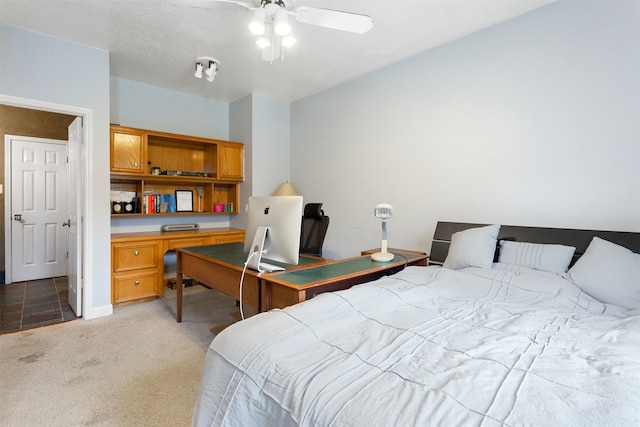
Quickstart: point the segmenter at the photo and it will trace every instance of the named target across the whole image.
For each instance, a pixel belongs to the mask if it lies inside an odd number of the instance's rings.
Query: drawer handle
[[[137,279],[134,283],[135,286],[139,286],[140,285],[140,281],[138,280]]]
[[[134,250],[134,255],[137,256],[139,255],[139,251],[137,249],[135,252]]]

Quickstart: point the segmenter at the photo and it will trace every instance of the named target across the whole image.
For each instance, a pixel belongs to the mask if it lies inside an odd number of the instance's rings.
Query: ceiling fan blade
[[[297,20],[304,23],[350,32],[362,34],[367,32],[373,27],[373,23],[370,17],[366,15],[352,13],[348,12],[302,6],[295,9],[295,15]]]
[[[251,10],[256,8],[248,3],[243,1],[229,0],[170,0],[170,4],[171,3],[178,6],[183,6],[199,8],[219,9],[244,10]]]

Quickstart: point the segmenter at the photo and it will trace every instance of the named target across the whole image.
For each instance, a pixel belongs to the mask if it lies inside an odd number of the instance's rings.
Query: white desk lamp
[[[394,260],[394,254],[387,252],[387,235],[386,220],[393,217],[393,207],[389,204],[379,204],[375,207],[374,212],[375,216],[382,219],[382,235],[381,252],[378,252],[371,255],[372,260],[379,262],[388,262]]]

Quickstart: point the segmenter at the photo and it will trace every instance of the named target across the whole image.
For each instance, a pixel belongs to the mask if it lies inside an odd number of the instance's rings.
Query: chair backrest
[[[329,217],[324,215],[324,212],[321,208],[323,203],[309,203],[305,205],[302,219],[300,245],[300,253],[322,256],[322,249],[329,223]]]

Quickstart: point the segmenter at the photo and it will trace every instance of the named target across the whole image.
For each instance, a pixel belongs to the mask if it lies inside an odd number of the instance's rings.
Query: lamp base
[[[393,260],[394,259],[394,255],[393,253],[385,252],[379,252],[371,255],[371,259],[374,261],[379,262],[389,262]]]

